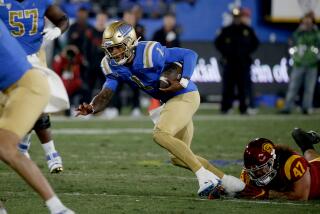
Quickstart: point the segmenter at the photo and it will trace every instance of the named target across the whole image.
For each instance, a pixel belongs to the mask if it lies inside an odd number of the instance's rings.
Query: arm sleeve
[[[103,86],[103,88],[107,88],[112,90],[114,93],[116,90],[118,85],[118,81],[117,79],[106,76],[106,80]]]
[[[193,73],[195,68],[198,55],[193,50],[181,48],[167,48],[161,45],[160,43],[156,42],[153,46],[151,43],[150,47],[152,48],[152,53],[151,58],[152,66],[155,67],[163,68],[166,63],[178,62],[182,62],[183,64],[183,68],[182,77],[190,79]]]
[[[194,71],[196,64],[198,56],[197,53],[189,49],[179,48],[169,48],[167,49],[166,50],[166,63],[175,62],[183,62],[183,68],[182,77],[185,78],[190,79]]]
[[[306,173],[308,166],[308,162],[302,157],[298,155],[291,155],[286,162],[284,167],[285,173],[286,178],[290,181],[295,182],[302,178],[305,173]]]

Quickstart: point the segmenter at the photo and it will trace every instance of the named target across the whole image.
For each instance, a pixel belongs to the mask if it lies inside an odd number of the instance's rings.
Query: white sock
[[[242,191],[245,187],[245,183],[241,180],[240,179],[230,175],[226,175],[226,174],[221,178],[222,185],[228,194],[234,194],[234,193]]]
[[[52,140],[44,144],[42,144],[42,146],[46,154],[56,152],[54,144],[54,141]]]
[[[202,167],[197,171],[194,173],[196,174],[199,184],[199,186],[203,185],[205,182],[209,180],[214,182],[215,184],[215,180],[220,180],[217,176],[203,167]]]
[[[26,135],[24,137],[20,142],[18,146],[19,151],[22,153],[27,153],[30,147],[31,143],[31,137],[32,133],[31,132]]]
[[[0,214],[7,214],[6,210],[4,208],[0,208]]]
[[[66,209],[67,209],[62,203],[58,197],[57,196],[53,196],[53,197],[46,201],[45,203],[48,208],[49,209],[51,213],[58,213]]]

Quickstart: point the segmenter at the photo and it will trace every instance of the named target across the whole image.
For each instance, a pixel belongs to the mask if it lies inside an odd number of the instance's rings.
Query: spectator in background
[[[87,60],[88,54],[87,48],[88,38],[89,33],[88,32],[92,31],[92,26],[91,28],[88,22],[88,9],[84,7],[80,7],[82,8],[79,8],[75,22],[70,26],[68,33],[68,44],[73,45],[74,45],[78,48],[80,53],[83,57],[83,62],[81,65],[80,71],[81,75],[81,78],[84,84],[81,86],[83,91],[87,91],[84,93],[85,97],[83,97],[83,101],[87,102],[91,100],[91,90],[88,84],[87,83],[87,79],[91,78],[90,77],[88,66],[89,61]]]
[[[179,31],[176,25],[176,18],[174,14],[170,13],[167,13],[163,18],[163,27],[154,33],[153,38],[152,40],[157,41],[162,45],[168,47],[168,48],[173,47],[180,47]]]
[[[289,114],[293,107],[296,95],[298,94],[299,90],[303,83],[304,87],[302,106],[302,110],[303,114],[310,114],[312,109],[313,96],[317,78],[317,67],[319,58],[320,38],[320,33],[316,25],[315,17],[313,11],[305,15],[302,19],[300,24],[297,30],[293,34],[292,39],[289,43],[290,47],[289,52],[292,56],[293,62],[292,72],[291,73],[289,86],[286,97],[285,107],[280,113]]]
[[[142,7],[138,4],[136,4],[132,7],[131,12],[135,18],[135,25],[134,25],[137,36],[138,39],[140,36],[140,40],[143,41],[145,40],[145,30],[144,26],[139,23],[141,19],[143,16],[143,11]]]
[[[52,65],[53,70],[59,75],[63,82],[68,94],[71,106],[72,107],[66,111],[66,115],[70,116],[70,110],[75,109],[72,106],[75,106],[84,101],[81,98],[86,96],[86,91],[82,90],[81,86],[83,82],[80,76],[80,70],[82,62],[82,57],[77,47],[73,45],[67,45],[59,55],[55,56]]]
[[[250,67],[252,63],[251,55],[257,48],[259,44],[259,41],[253,29],[249,26],[250,22],[250,10],[245,8],[237,8],[233,10],[233,20],[232,24],[226,27],[222,28],[221,32],[217,37],[214,43],[216,47],[222,56],[223,74],[223,87],[222,91],[221,114],[227,114],[232,107],[233,102],[235,95],[235,89],[237,89],[239,103],[239,109],[241,114],[247,114],[247,109],[249,96],[251,93],[251,86]]]
[[[108,21],[108,14],[107,14],[103,12],[100,12],[96,14],[95,26],[91,29],[86,32],[87,36],[86,49],[86,57],[88,62],[88,71],[90,75],[87,77],[90,79],[87,79],[88,85],[91,90],[91,95],[97,93],[93,90],[98,89],[100,92],[100,86],[105,82],[105,78],[102,72],[101,71],[101,59],[105,56],[104,52],[101,48],[103,32],[105,28]]]

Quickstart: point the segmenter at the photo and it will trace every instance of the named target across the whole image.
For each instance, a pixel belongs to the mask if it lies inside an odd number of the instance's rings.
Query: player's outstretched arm
[[[93,99],[90,104],[85,103],[81,104],[80,104],[76,110],[77,112],[76,116],[83,115],[93,114],[101,111],[104,110],[110,101],[113,95],[113,91],[111,89],[107,88],[103,88]]]

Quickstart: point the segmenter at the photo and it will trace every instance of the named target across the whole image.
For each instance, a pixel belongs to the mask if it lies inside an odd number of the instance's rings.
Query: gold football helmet
[[[108,25],[104,31],[102,41],[102,49],[105,51],[106,55],[111,62],[111,64],[120,65],[125,64],[134,54],[135,48],[138,44],[138,40],[134,28],[129,24],[123,21],[115,21]]]

